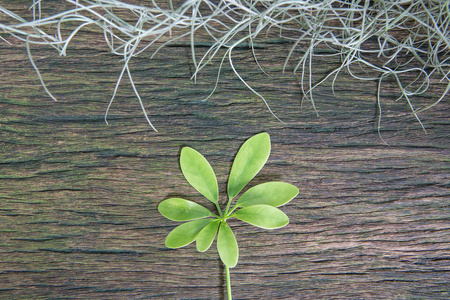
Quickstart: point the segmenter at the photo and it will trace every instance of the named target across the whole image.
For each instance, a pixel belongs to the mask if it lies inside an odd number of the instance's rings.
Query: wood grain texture
[[[308,103],[300,104],[301,94],[296,77],[279,72],[288,44],[268,44],[259,50],[259,60],[271,77],[262,74],[252,60],[251,52],[245,49],[235,50],[236,66],[255,88],[266,96],[274,111],[285,123],[278,122],[267,110],[263,102],[247,90],[226,65],[217,92],[206,102],[202,101],[213,88],[217,72],[216,63],[203,71],[196,84],[189,80],[193,68],[184,45],[164,49],[152,61],[146,51],[131,61],[131,69],[151,120],[159,132],[155,134],[146,123],[129,83],[124,79],[106,125],[103,116],[122,65],[117,56],[111,55],[96,33],[85,31],[69,48],[67,57],[60,57],[47,46],[32,46],[35,60],[58,103],[46,96],[20,42],[8,38],[12,45],[0,43],[0,249],[0,299],[225,299],[225,277],[214,246],[205,253],[198,253],[193,245],[172,251],[164,246],[164,238],[177,223],[163,218],[155,208],[164,199],[176,194],[209,205],[185,182],[178,165],[180,146],[189,145],[205,155],[218,175],[222,195],[233,156],[244,140],[258,132],[267,131],[272,137],[272,152],[268,163],[250,185],[281,179],[300,188],[299,196],[283,208],[292,222],[286,227],[272,231],[262,230],[238,221],[230,222],[240,245],[240,261],[231,271],[234,299],[448,299],[450,287],[448,279],[450,253],[449,198],[449,107],[447,99],[421,116],[429,134],[424,133],[403,102],[396,102],[395,89],[384,88],[381,135],[391,146],[387,146],[378,138],[375,82],[358,82],[346,74],[339,78],[333,95],[330,81],[317,89],[315,96],[319,118]],[[437,83],[420,101],[431,102],[444,87]],[[316,63],[318,77],[326,72],[331,61]]]

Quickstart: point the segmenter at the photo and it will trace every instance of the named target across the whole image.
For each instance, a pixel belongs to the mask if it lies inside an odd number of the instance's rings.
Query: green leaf
[[[180,198],[171,198],[163,201],[158,205],[158,209],[161,214],[165,217],[171,220],[176,221],[186,221],[204,218],[209,216],[213,216],[214,214],[204,207],[192,201],[187,200]]]
[[[181,152],[180,157],[180,164],[183,174],[188,182],[198,191],[208,199],[214,203],[218,203],[218,186],[216,177],[214,172],[212,168],[208,162],[200,153],[193,149],[189,147],[184,147]]]
[[[169,233],[165,241],[165,245],[169,248],[179,248],[187,245],[194,241],[201,230],[208,224],[214,220],[209,218],[207,219],[202,219],[188,222],[182,224],[178,226]]]
[[[271,205],[269,206],[277,207],[285,204],[292,200],[296,196],[298,195],[299,191],[297,187],[291,184],[283,182],[269,182],[260,184],[249,189],[240,197],[236,203],[236,206],[240,207],[244,207],[262,204]]]
[[[218,219],[214,220],[203,228],[198,235],[196,241],[197,250],[200,252],[204,252],[208,250],[213,242],[215,237],[217,233],[220,222]]]
[[[283,227],[289,223],[289,218],[279,209],[275,207],[268,205],[255,205],[242,208],[233,214],[234,217],[255,226],[267,229],[273,229]]]
[[[224,264],[230,268],[235,267],[237,263],[239,254],[238,245],[234,234],[231,229],[227,223],[223,221],[220,225],[217,241],[217,246],[220,258]]]
[[[228,183],[228,194],[230,198],[234,198],[256,174],[259,172],[266,162],[270,154],[270,138],[269,134],[264,132],[256,135],[247,140],[240,148],[234,160],[230,173]]]

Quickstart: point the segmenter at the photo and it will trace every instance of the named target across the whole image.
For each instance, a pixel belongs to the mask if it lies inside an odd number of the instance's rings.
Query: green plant
[[[382,98],[383,86],[391,81],[395,84],[399,100],[403,100],[421,125],[419,114],[440,103],[450,91],[450,7],[447,0],[379,0],[375,1],[343,0],[280,1],[266,0],[224,0],[220,1],[202,0],[180,1],[155,0],[147,1],[145,5],[135,5],[127,2],[141,3],[146,1],[90,0],[65,0],[65,10],[49,16],[41,12],[44,1],[34,0],[32,5],[33,19],[29,21],[0,5],[0,34],[4,33],[26,42],[29,58],[46,92],[54,99],[32,58],[30,44],[43,44],[53,46],[63,57],[74,36],[83,32],[86,26],[99,28],[111,52],[122,57],[123,65],[105,114],[105,121],[122,79],[127,76],[147,121],[154,129],[133,79],[129,64],[130,60],[144,51],[153,48],[152,58],[167,45],[177,43],[190,46],[195,80],[204,68],[218,64],[217,81],[208,99],[216,89],[223,66],[226,61],[240,81],[264,102],[270,112],[276,117],[265,98],[256,87],[251,86],[240,72],[234,57],[234,50],[244,45],[250,48],[255,62],[262,72],[266,73],[257,58],[256,44],[275,40],[290,45],[286,50],[281,71],[291,71],[299,78],[303,101],[309,101],[317,113],[313,92],[327,80],[332,79],[333,93],[336,79],[346,73],[358,80],[377,82],[376,99],[378,110],[378,129],[381,127]],[[432,102],[421,100],[421,95],[438,82],[444,83],[444,91]],[[316,58],[329,58],[332,69],[324,76],[316,78]],[[197,46],[206,46],[206,51],[200,53]],[[0,40],[8,41],[0,35]]]
[[[161,202],[158,207],[159,212],[165,217],[174,221],[188,221],[174,228],[168,235],[165,241],[166,246],[170,248],[179,248],[196,241],[196,249],[202,253],[209,249],[217,234],[217,247],[220,258],[225,266],[228,299],[232,299],[231,294],[231,284],[229,268],[235,267],[238,261],[239,252],[236,237],[226,221],[231,218],[235,218],[261,228],[272,229],[283,227],[289,223],[289,219],[278,207],[291,201],[299,192],[298,188],[291,184],[283,182],[268,182],[257,185],[244,192],[232,207],[231,206],[233,200],[261,169],[268,159],[270,152],[270,138],[268,133],[260,133],[247,140],[240,148],[234,160],[229,176],[227,189],[228,199],[225,210],[220,210],[218,184],[214,171],[207,160],[197,151],[189,147],[183,147],[180,156],[180,164],[183,175],[194,188],[209,200],[215,204],[218,214],[212,212],[203,206],[192,201],[180,198],[170,198]]]

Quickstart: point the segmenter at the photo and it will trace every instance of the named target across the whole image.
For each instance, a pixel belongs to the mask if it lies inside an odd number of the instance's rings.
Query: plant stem
[[[223,215],[223,214],[218,203],[214,202],[215,205],[219,213],[220,217],[224,216]]]
[[[227,290],[227,298],[228,300],[232,300],[231,285],[230,274],[229,267],[225,265],[226,274]]]
[[[231,216],[235,209],[236,211],[237,207],[235,206],[227,213],[228,218],[230,216]]]
[[[228,216],[228,212],[232,201],[232,198],[229,198],[225,211],[225,216]]]

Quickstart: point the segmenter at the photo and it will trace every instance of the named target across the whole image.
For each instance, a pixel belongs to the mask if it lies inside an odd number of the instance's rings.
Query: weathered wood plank
[[[176,250],[165,249],[164,238],[176,224],[160,216],[156,209],[158,202],[176,193],[192,199],[201,199],[183,178],[178,168],[178,151],[183,144],[194,147],[208,158],[218,174],[223,192],[232,157],[245,139],[260,131],[270,132],[272,139],[272,153],[268,163],[252,184],[269,180],[282,180],[298,185],[300,195],[283,209],[291,219],[291,225],[275,231],[259,230],[236,221],[230,224],[237,234],[240,247],[240,263],[231,271],[235,299],[449,299],[448,274],[449,263],[449,104],[445,102],[421,115],[429,134],[425,135],[416,121],[410,116],[404,103],[394,101],[397,97],[386,89],[381,134],[391,147],[386,146],[378,137],[374,82],[361,83],[345,75],[338,80],[335,97],[328,82],[315,95],[319,118],[307,102],[300,108],[300,93],[295,76],[279,73],[280,62],[289,45],[268,44],[259,60],[273,77],[268,78],[259,72],[247,50],[236,51],[236,64],[245,78],[267,97],[275,112],[285,123],[280,123],[270,115],[262,102],[243,86],[227,66],[216,94],[206,102],[201,101],[213,88],[217,69],[212,65],[195,84],[190,81],[190,62],[183,46],[165,49],[151,61],[145,52],[131,62],[135,81],[157,133],[148,126],[127,82],[123,82],[109,116],[109,125],[104,124],[103,115],[121,67],[120,62],[88,31],[82,37],[98,45],[90,46],[76,39],[66,57],[58,57],[50,48],[33,46],[33,53],[49,88],[60,101],[54,102],[45,95],[20,43],[11,39],[12,45],[0,43],[2,84],[0,88],[0,298],[11,299],[37,298],[99,299],[219,299],[224,297],[224,275],[215,250],[200,254],[191,246]],[[423,99],[428,101],[444,87],[437,85]],[[318,77],[326,68],[317,70]]]

